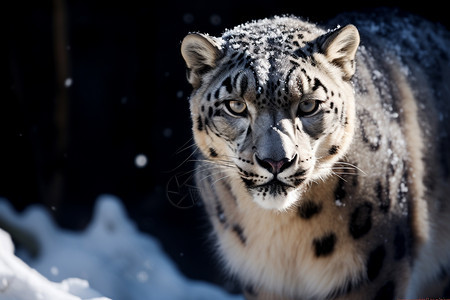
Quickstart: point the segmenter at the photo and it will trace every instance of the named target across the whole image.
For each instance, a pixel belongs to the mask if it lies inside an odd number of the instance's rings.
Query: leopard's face
[[[201,152],[213,167],[220,167],[223,178],[237,183],[263,208],[279,210],[285,210],[301,199],[301,195],[310,182],[321,180],[332,172],[331,165],[344,154],[353,136],[354,98],[348,75],[319,48],[328,40],[315,37],[306,43],[308,47],[298,47],[307,33],[294,28],[289,31],[291,39],[277,42],[263,36],[259,37],[260,42],[248,47],[248,37],[242,34],[227,36],[218,39],[197,35],[191,35],[191,43],[185,39],[183,53],[191,73],[189,78],[194,87],[191,102],[194,138]],[[189,44],[196,54],[203,53],[203,69],[196,69],[188,49]],[[208,59],[215,63],[209,64]]]

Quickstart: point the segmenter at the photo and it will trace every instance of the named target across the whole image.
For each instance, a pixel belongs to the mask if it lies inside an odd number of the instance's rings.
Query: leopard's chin
[[[300,199],[302,192],[302,186],[298,187],[289,186],[284,184],[280,182],[272,182],[274,183],[267,184],[257,187],[250,189],[253,199],[257,204],[263,208],[268,210],[285,211],[294,205]]]

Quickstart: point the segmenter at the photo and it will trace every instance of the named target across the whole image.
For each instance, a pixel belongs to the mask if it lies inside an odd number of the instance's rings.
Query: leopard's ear
[[[202,75],[204,74],[216,66],[217,61],[222,55],[218,41],[212,37],[196,33],[194,33],[186,36],[183,41],[181,47],[181,53],[186,63],[188,70],[187,78],[189,82],[194,88],[200,87]]]
[[[360,42],[359,32],[355,26],[350,24],[344,27],[337,29],[329,34],[327,36],[321,47],[323,52],[328,60],[342,69],[343,73],[343,79],[348,80],[355,74],[355,55]]]

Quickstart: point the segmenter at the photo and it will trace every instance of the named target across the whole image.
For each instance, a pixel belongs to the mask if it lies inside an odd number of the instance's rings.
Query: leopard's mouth
[[[259,185],[248,187],[248,189],[254,201],[260,206],[265,209],[281,211],[284,211],[290,207],[300,199],[303,189],[303,184],[296,186],[289,184],[283,182],[276,178],[266,183]]]
[[[242,172],[241,177],[248,191],[251,195],[255,203],[256,203],[263,208],[273,210],[284,211],[298,201],[305,190],[308,180],[307,180],[312,170],[309,169],[305,170],[297,170],[294,174],[286,175],[275,174],[271,179],[263,176],[248,172]]]
[[[270,181],[264,184],[253,187],[251,188],[258,190],[264,196],[271,195],[269,196],[274,196],[283,195],[287,196],[288,191],[295,188],[295,186],[287,184],[281,181],[277,178],[275,178]]]
[[[265,181],[269,178],[263,176],[259,176],[255,174],[243,171],[242,172],[241,177],[247,189],[252,191],[256,191],[263,194],[264,196],[269,195],[273,196],[286,194],[289,190],[296,189],[302,186],[308,177],[310,170],[298,170],[295,174],[288,176],[284,176],[280,178],[280,175],[275,174],[272,178],[267,181]]]

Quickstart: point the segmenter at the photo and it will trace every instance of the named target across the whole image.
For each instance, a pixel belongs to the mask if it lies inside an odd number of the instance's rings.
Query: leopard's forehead
[[[264,85],[272,81],[275,83],[286,76],[293,65],[298,65],[306,62],[305,58],[310,56],[316,49],[316,39],[326,32],[314,24],[308,23],[296,17],[273,17],[239,25],[232,29],[225,31],[220,40],[222,50],[224,54],[224,58],[222,61],[222,67],[226,67],[229,70],[236,70],[236,67],[252,70],[258,79],[257,85]]]
[[[222,37],[228,47],[235,50],[248,51],[258,56],[270,55],[272,51],[282,52],[288,50],[294,50],[308,43],[324,33],[322,29],[310,23],[305,22],[298,18],[294,17],[273,17],[275,18],[265,19],[245,23],[225,32]]]
[[[291,55],[297,50],[307,47],[309,43],[325,32],[313,24],[305,22],[298,18],[292,17],[275,17],[270,19],[264,19],[243,24],[225,32],[222,37],[224,50],[232,52],[242,52],[248,54],[252,59],[267,60],[270,58]]]

